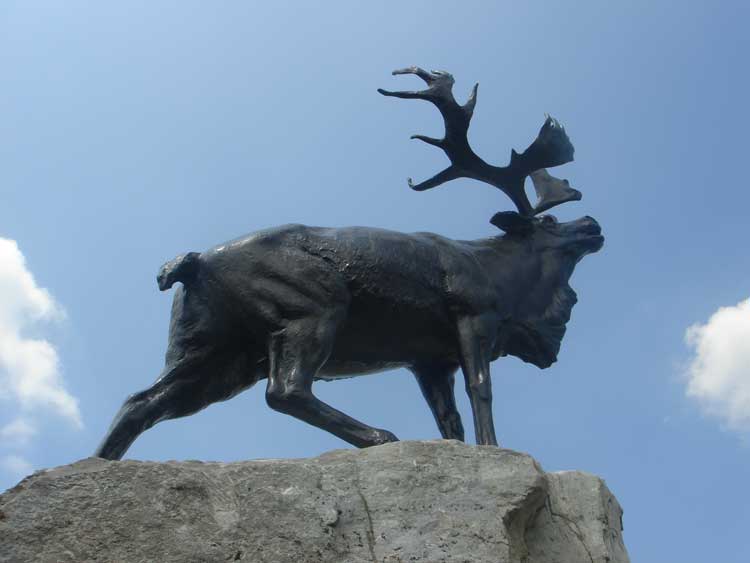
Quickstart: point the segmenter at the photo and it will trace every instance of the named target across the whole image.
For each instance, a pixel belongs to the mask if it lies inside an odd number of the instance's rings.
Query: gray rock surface
[[[622,542],[621,507],[600,478],[577,472],[546,474],[531,456],[500,448],[470,446],[454,441],[392,443],[363,450],[337,450],[310,459],[262,460],[233,463],[109,461],[93,458],[32,475],[0,497],[0,562],[82,563],[87,562],[291,562],[406,562],[623,563],[629,560]]]

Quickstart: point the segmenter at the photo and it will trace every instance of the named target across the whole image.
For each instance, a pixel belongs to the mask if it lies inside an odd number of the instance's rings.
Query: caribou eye
[[[556,218],[554,216],[550,215],[544,215],[542,218],[542,223],[547,226],[556,225],[558,222]]]

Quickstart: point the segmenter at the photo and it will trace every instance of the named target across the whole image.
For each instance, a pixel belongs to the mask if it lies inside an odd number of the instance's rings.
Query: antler
[[[442,140],[415,134],[411,137],[442,149],[451,161],[451,165],[428,180],[415,185],[409,177],[408,182],[411,188],[418,191],[430,189],[457,178],[464,177],[475,179],[493,185],[508,195],[522,215],[534,215],[561,203],[581,199],[581,193],[567,186],[567,181],[558,180],[541,170],[573,161],[574,149],[563,127],[554,119],[548,116],[534,142],[521,154],[512,149],[509,166],[497,167],[487,163],[474,153],[469,144],[467,135],[477,98],[478,84],[474,86],[465,105],[457,104],[452,92],[454,78],[450,73],[443,71],[426,71],[418,66],[393,71],[393,75],[414,74],[426,82],[429,88],[419,91],[391,91],[377,89],[382,95],[401,98],[426,100],[434,104],[443,116],[445,127],[445,134]],[[536,206],[532,207],[524,191],[524,180],[530,174],[539,198]]]

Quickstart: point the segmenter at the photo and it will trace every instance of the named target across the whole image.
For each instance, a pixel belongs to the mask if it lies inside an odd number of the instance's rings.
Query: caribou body
[[[414,373],[443,437],[463,440],[464,432],[454,398],[454,373],[462,367],[474,417],[478,444],[496,444],[491,408],[490,361],[508,353],[543,368],[554,363],[576,295],[567,282],[580,258],[600,248],[603,242],[597,222],[590,218],[560,224],[552,217],[528,218],[508,213],[496,215],[494,222],[509,233],[474,241],[457,241],[429,233],[408,234],[363,227],[334,229],[292,225],[261,231],[203,252],[181,256],[163,266],[158,279],[162,291],[181,281],[174,296],[166,364],[155,385],[128,398],[95,455],[118,460],[140,433],[162,420],[190,415],[214,402],[225,400],[267,378],[266,399],[271,407],[326,430],[356,446],[364,447],[397,440],[392,433],[365,425],[317,399],[312,392],[313,380],[349,377],[403,367]]]

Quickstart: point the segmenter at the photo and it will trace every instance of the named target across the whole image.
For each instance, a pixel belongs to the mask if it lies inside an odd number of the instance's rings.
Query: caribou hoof
[[[372,445],[381,445],[387,443],[399,441],[399,439],[392,433],[388,431],[384,430],[375,430],[372,434]]]

